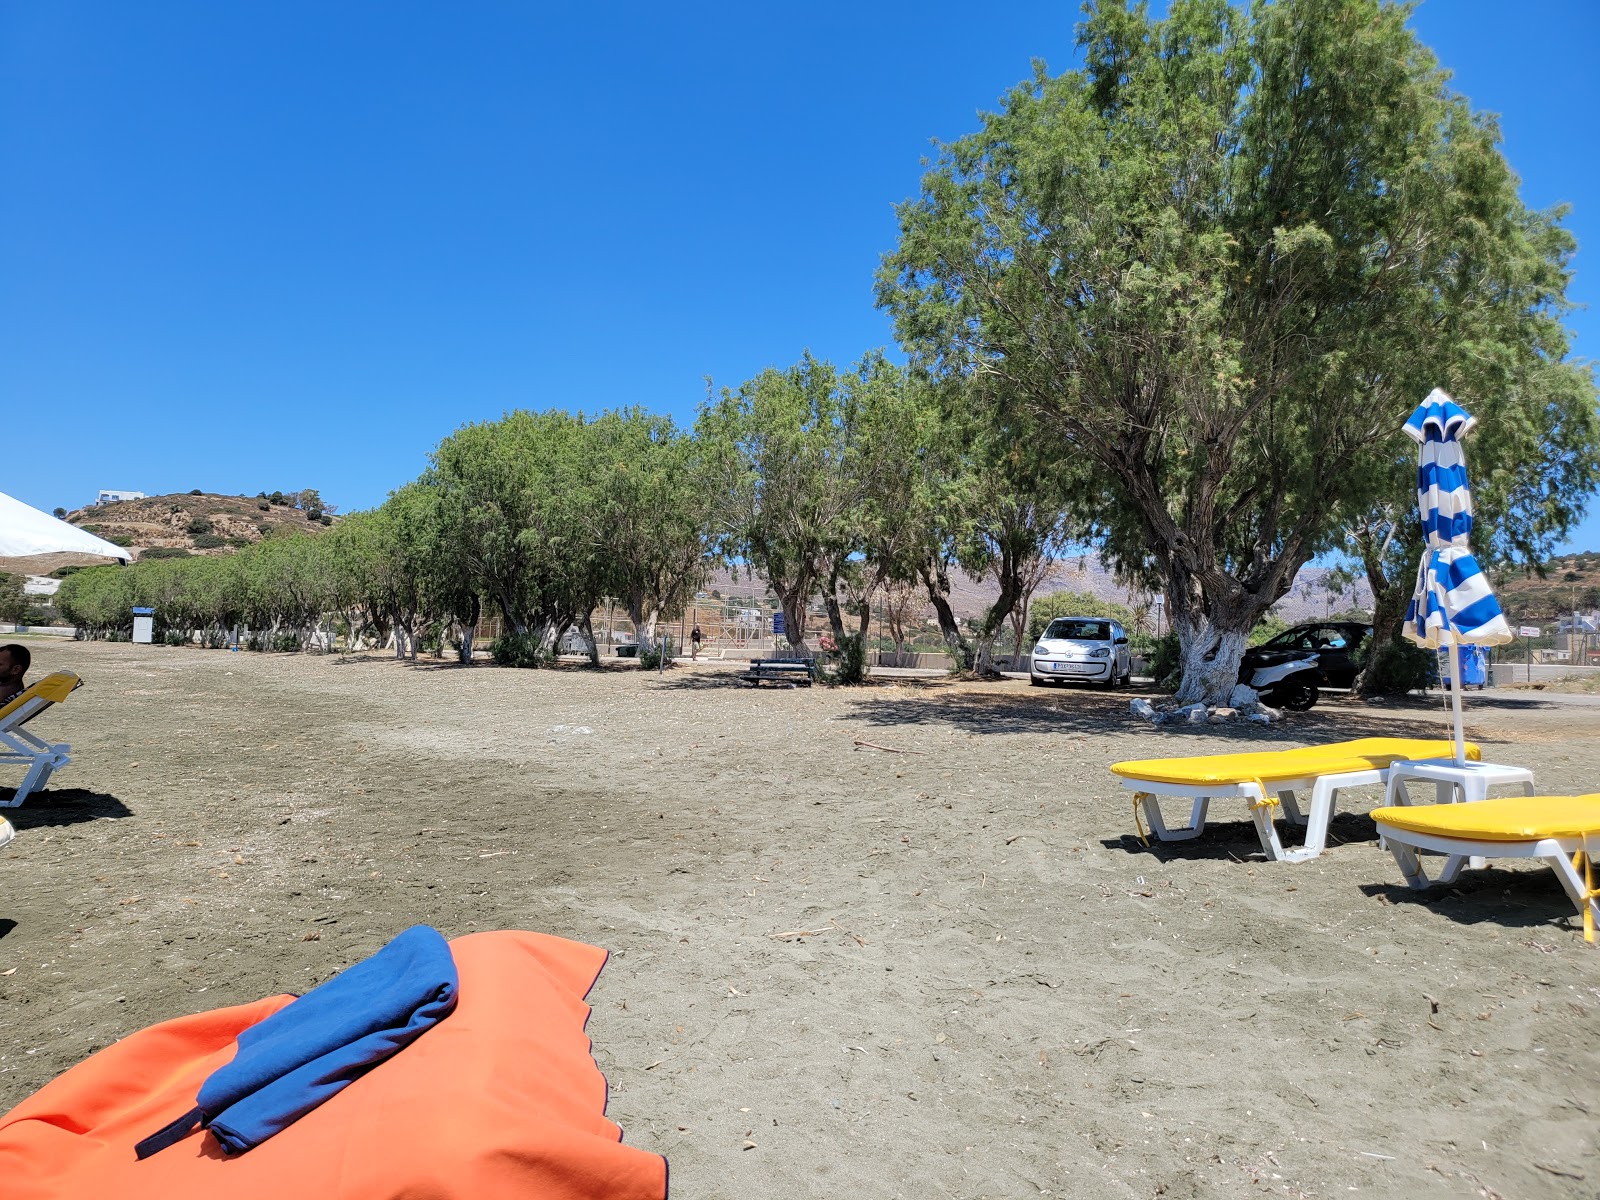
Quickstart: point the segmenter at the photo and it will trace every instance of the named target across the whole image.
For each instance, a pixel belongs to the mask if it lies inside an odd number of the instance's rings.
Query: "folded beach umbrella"
[[[1422,648],[1448,648],[1457,764],[1464,762],[1459,646],[1463,644],[1494,645],[1510,642],[1512,635],[1491,586],[1471,552],[1472,502],[1461,440],[1476,426],[1476,420],[1442,390],[1436,388],[1407,420],[1404,431],[1420,444],[1417,495],[1426,544],[1419,566],[1416,587],[1406,615],[1403,633]]]

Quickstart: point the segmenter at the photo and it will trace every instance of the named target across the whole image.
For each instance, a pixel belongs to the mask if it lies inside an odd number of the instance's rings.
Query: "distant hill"
[[[286,504],[274,504],[263,498],[203,493],[198,495],[185,493],[114,502],[77,509],[66,516],[67,522],[134,551],[136,559],[160,547],[157,557],[183,551],[193,554],[225,554],[254,543],[282,528],[318,534],[336,519],[317,509],[306,510]]]
[[[1272,613],[1289,625],[1355,609],[1371,611],[1372,595],[1364,579],[1330,591],[1329,583],[1333,573],[1325,568],[1306,567],[1298,574],[1289,593],[1272,608]],[[1084,555],[1058,561],[1051,575],[1034,593],[1035,599],[1061,591],[1080,593],[1135,608],[1149,601],[1117,581],[1095,555]],[[957,569],[951,573],[952,590],[951,605],[958,618],[977,618],[996,598],[998,587],[986,580],[972,580]],[[732,601],[751,594],[751,580],[742,570],[736,581],[727,570],[714,570],[706,586]],[[760,600],[766,586],[759,579],[755,585],[756,600]]]
[[[1600,552],[1591,551],[1561,556],[1545,564],[1543,577],[1530,569],[1514,569],[1495,573],[1493,579],[1502,607],[1524,621],[1554,620],[1577,610],[1587,613],[1600,608]]]

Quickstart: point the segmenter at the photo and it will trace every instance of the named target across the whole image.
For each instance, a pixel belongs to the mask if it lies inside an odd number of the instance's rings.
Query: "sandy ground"
[[[628,1140],[669,1156],[676,1198],[885,1197],[1596,1196],[1600,1186],[1600,960],[1550,871],[1519,867],[1476,873],[1437,895],[1411,895],[1374,841],[1370,792],[1334,823],[1334,846],[1307,865],[1265,864],[1242,809],[1195,842],[1145,849],[1106,764],[1119,759],[1380,734],[1440,734],[1440,709],[1328,703],[1280,730],[1155,732],[1127,717],[1125,694],[903,683],[852,690],[744,690],[722,669],[521,672],[111,645],[38,645],[36,668],[77,670],[87,685],[37,727],[73,744],[75,763],[12,817],[20,834],[0,858],[5,887],[0,917],[0,1109],[112,1040],[159,1019],[315,985],[417,921],[456,934],[499,926],[544,930],[610,948],[589,1029]],[[1469,727],[1489,758],[1533,765],[1546,792],[1600,789],[1600,707],[1532,694],[1468,698]],[[855,748],[862,738],[906,753]]]

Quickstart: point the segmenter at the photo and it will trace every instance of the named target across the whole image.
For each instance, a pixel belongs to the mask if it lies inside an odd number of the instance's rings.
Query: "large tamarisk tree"
[[[1545,272],[1563,252],[1546,231],[1559,216],[1526,211],[1492,124],[1447,87],[1447,74],[1406,27],[1407,8],[1377,0],[1281,0],[1242,12],[1219,0],[1174,0],[1165,21],[1115,3],[1087,3],[1078,35],[1085,68],[1053,77],[1040,68],[970,135],[944,147],[917,197],[900,208],[901,241],[879,272],[879,294],[916,365],[944,379],[991,376],[1035,412],[1056,454],[1093,463],[1101,477],[1105,555],[1130,576],[1152,576],[1164,588],[1183,657],[1180,701],[1222,701],[1232,688],[1250,627],[1289,587],[1299,567],[1333,545],[1344,514],[1388,496],[1400,423],[1446,371],[1467,394],[1483,347],[1453,315],[1462,305],[1510,303],[1493,285],[1506,271]],[[1512,320],[1489,353],[1519,353],[1537,334]]]

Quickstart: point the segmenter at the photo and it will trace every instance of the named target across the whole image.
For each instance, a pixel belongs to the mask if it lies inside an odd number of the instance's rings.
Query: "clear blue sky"
[[[704,393],[703,375],[729,385],[810,349],[842,363],[892,339],[872,300],[872,271],[896,238],[892,204],[914,193],[930,138],[957,137],[1041,56],[1057,71],[1071,66],[1076,4],[916,2],[686,5],[369,2],[0,2],[0,411],[9,436],[0,488],[45,509],[86,503],[99,487],[242,492],[315,486],[344,509],[369,506],[418,473],[435,443],[458,426],[517,406],[598,409],[635,403],[688,420]],[[1581,246],[1573,297],[1594,306],[1600,277],[1600,4],[1590,0],[1427,0],[1414,20],[1476,107],[1502,113],[1507,153],[1533,206],[1567,201]],[[1579,355],[1600,358],[1600,319],[1588,310],[1573,317]],[[1600,549],[1600,511],[1593,511],[1572,546]]]

